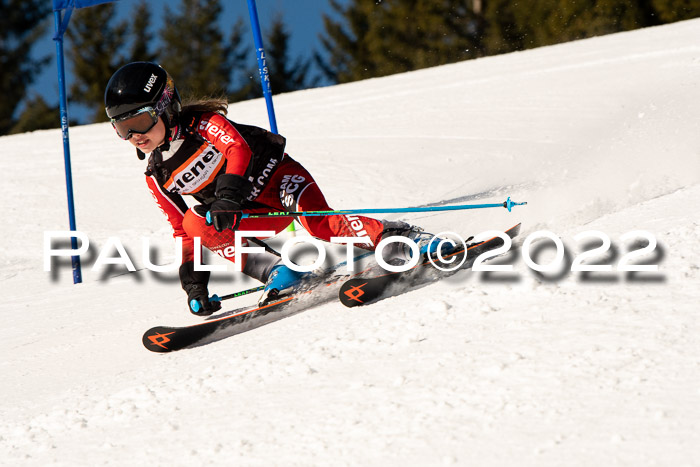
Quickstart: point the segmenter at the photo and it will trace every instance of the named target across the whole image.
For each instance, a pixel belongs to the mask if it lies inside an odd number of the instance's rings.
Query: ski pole
[[[285,217],[312,217],[336,215],[372,214],[379,213],[400,213],[433,212],[489,208],[502,207],[506,208],[511,213],[513,206],[526,205],[528,202],[513,202],[509,196],[506,201],[502,203],[461,205],[445,206],[423,207],[395,208],[381,208],[338,210],[316,211],[296,211],[253,213],[242,213],[242,218],[249,218],[253,219],[260,218]],[[208,299],[211,301],[220,301],[238,297],[264,290],[265,286],[263,285],[222,296],[214,295]],[[200,302],[193,299],[190,303],[191,308],[196,312],[201,308]],[[208,225],[212,225],[211,213],[207,212],[206,217],[206,221]]]
[[[506,201],[502,203],[443,206],[423,207],[395,208],[381,208],[359,209],[316,211],[291,211],[275,212],[253,213],[242,213],[241,218],[248,218],[252,219],[276,217],[315,217],[320,216],[343,215],[369,214],[384,213],[407,213],[447,211],[488,208],[502,207],[506,208],[511,213],[513,206],[526,205],[528,202],[512,202],[509,196]],[[212,222],[210,212],[207,212],[206,219],[209,226]]]

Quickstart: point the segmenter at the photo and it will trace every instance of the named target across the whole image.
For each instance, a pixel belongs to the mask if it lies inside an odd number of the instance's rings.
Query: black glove
[[[245,199],[252,189],[252,184],[242,176],[231,174],[222,174],[217,177],[215,195],[217,199],[211,204],[210,211],[211,222],[218,233],[228,229],[237,229],[240,224],[241,218],[241,206]]]
[[[190,312],[198,316],[208,316],[221,309],[221,304],[219,300],[214,301],[210,300],[209,297],[207,287],[200,284],[195,284],[190,289],[188,293],[188,304]]]
[[[217,199],[211,204],[209,213],[210,213],[211,222],[218,233],[228,229],[236,229],[239,227],[241,219],[241,208],[239,203],[224,199]]]
[[[200,316],[207,316],[221,309],[221,303],[218,301],[210,301],[207,287],[210,275],[210,271],[194,271],[194,262],[190,261],[182,264],[179,269],[179,274],[183,290],[188,294],[188,307],[193,314]]]

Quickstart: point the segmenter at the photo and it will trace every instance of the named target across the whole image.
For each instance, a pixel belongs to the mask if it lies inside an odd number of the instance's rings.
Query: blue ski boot
[[[261,298],[258,304],[264,305],[276,299],[294,292],[302,282],[303,278],[310,274],[294,271],[285,265],[280,263],[272,269],[267,281]]]
[[[443,255],[449,253],[454,247],[451,241],[436,236],[430,233],[424,231],[419,227],[415,226],[399,221],[387,221],[385,224],[385,229],[382,234],[382,238],[386,238],[392,236],[402,236],[411,240],[417,244],[420,256],[433,255],[437,253],[439,247]],[[408,244],[400,242],[393,242],[383,251],[385,260],[397,259],[406,262],[410,261],[413,255],[413,251]]]

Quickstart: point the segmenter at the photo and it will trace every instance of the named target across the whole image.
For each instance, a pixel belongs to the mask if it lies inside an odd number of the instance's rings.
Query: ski
[[[179,327],[157,326],[150,329],[144,333],[142,340],[144,346],[150,351],[164,353],[207,344],[263,325],[291,315],[300,310],[293,306],[298,297],[290,296],[262,306],[252,306],[234,310],[219,318],[188,326]]]
[[[200,346],[251,330],[307,310],[340,297],[341,302],[347,306],[355,306],[367,303],[384,297],[394,284],[403,289],[417,286],[455,273],[444,273],[434,268],[426,259],[410,270],[403,273],[387,273],[374,260],[369,252],[354,258],[367,266],[359,273],[348,273],[345,262],[339,263],[319,274],[312,275],[289,295],[277,297],[268,303],[238,308],[214,315],[202,322],[179,327],[171,326],[156,326],[145,332],[142,338],[143,345],[151,352],[164,353]],[[468,257],[461,269],[469,268],[481,253],[497,248],[503,244],[499,237],[473,245],[468,245]],[[464,255],[464,248],[445,257],[453,256],[459,262]],[[518,234],[519,224],[505,232],[512,238]],[[235,293],[220,298],[228,298],[241,294]]]
[[[320,275],[313,275],[290,294],[278,297],[268,303],[240,308],[217,314],[202,322],[182,327],[164,326],[156,326],[145,332],[142,338],[142,343],[148,350],[159,353],[165,353],[200,346],[251,330],[309,309],[321,304],[335,300],[338,288],[348,275],[332,269]]]
[[[341,285],[338,296],[342,304],[348,307],[359,306],[407,291],[413,288],[453,275],[459,271],[471,268],[476,258],[485,252],[498,248],[503,245],[503,240],[499,237],[494,237],[488,240],[474,244],[462,246],[443,257],[457,264],[464,262],[458,269],[451,271],[443,271],[436,268],[426,256],[415,267],[403,272],[386,272],[377,265],[358,274],[361,277],[354,277],[346,281]],[[512,239],[519,234],[521,224],[517,224],[504,232]]]

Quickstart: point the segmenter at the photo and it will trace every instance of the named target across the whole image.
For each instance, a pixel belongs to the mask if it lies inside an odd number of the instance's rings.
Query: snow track
[[[430,231],[480,232],[524,222],[513,252],[498,262],[515,266],[511,273],[465,274],[352,311],[335,302],[220,342],[170,355],[150,354],[140,343],[142,332],[154,325],[192,323],[175,273],[158,276],[145,271],[121,275],[123,268],[91,270],[98,248],[117,235],[139,268],[142,235],[158,246],[163,263],[172,259],[171,234],[143,182],[143,165],[106,123],[71,129],[78,229],[89,235],[92,249],[84,262],[85,283],[74,287],[64,260],[54,274],[42,271],[43,231],[67,229],[60,131],[52,130],[0,138],[0,158],[11,177],[4,178],[5,239],[0,247],[2,299],[0,306],[0,464],[7,465],[572,465],[694,465],[700,457],[700,316],[699,267],[700,133],[697,128],[700,93],[700,47],[700,19],[356,83],[277,96],[275,102],[281,131],[288,139],[288,152],[311,171],[335,208],[411,206],[452,202],[503,202],[505,195],[529,205],[513,209],[405,216]],[[630,246],[619,240],[629,230],[652,232],[659,246],[647,260],[660,265],[656,273],[535,274],[522,260],[522,241],[538,230],[549,230],[562,239],[571,258],[581,251],[575,235],[595,229],[610,237],[615,251],[595,259],[613,265]],[[231,105],[231,119],[266,127],[265,105],[259,100]],[[253,285],[230,271],[214,278],[211,291],[222,294]],[[552,252],[544,247],[538,260],[546,263]]]

